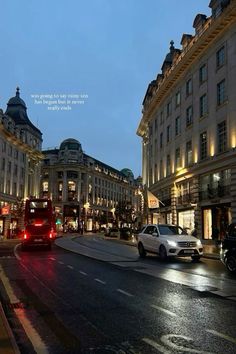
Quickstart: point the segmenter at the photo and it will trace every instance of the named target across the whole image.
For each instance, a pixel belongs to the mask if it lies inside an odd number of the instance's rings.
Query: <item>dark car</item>
[[[236,273],[236,223],[229,225],[225,239],[222,242],[220,256],[222,261],[230,272],[235,273]]]

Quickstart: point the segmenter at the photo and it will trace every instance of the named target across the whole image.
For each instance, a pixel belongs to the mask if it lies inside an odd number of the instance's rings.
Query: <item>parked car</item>
[[[220,255],[221,260],[225,265],[229,272],[236,273],[236,224],[234,223],[229,225],[225,239],[222,241]]]
[[[138,235],[138,249],[140,257],[145,257],[147,252],[154,253],[158,254],[162,260],[166,260],[169,257],[190,257],[194,260],[199,260],[203,254],[203,249],[201,241],[195,237],[187,234],[185,232],[180,226],[164,224],[148,224]]]

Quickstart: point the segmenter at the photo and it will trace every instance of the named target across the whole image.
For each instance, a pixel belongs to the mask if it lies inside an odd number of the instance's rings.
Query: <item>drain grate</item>
[[[21,302],[12,303],[8,302],[5,302],[4,305],[6,308],[11,309],[24,309],[28,306],[25,303]]]

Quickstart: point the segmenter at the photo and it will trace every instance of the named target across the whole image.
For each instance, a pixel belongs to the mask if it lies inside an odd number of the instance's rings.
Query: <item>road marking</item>
[[[64,262],[60,261],[58,261],[59,264],[64,265]]]
[[[171,352],[161,345],[154,341],[148,338],[143,338],[142,341],[143,341],[159,351],[160,352],[164,354],[170,354],[173,352]]]
[[[24,309],[14,309],[14,310],[24,329],[26,333],[34,348],[36,353],[43,354],[49,354],[49,352],[45,344],[42,339],[38,333],[33,327],[30,322],[27,318],[26,314]]]
[[[87,273],[83,272],[84,271],[79,271],[80,274],[87,276]]]
[[[70,265],[67,265],[68,268],[73,269],[74,269],[74,267]]]
[[[166,309],[159,307],[155,305],[151,305],[152,308],[156,309],[172,316],[174,317],[178,316],[176,314]]]
[[[17,248],[21,246],[21,244],[17,244],[16,246],[15,244],[14,250],[14,254],[17,259],[17,260],[21,261],[21,257],[19,256],[17,252]]]
[[[176,344],[176,342],[172,341],[172,339],[176,341],[177,338],[179,338],[191,344],[193,343],[193,339],[191,337],[183,336],[185,335],[170,334],[166,334],[168,335],[163,335],[161,338],[161,342],[163,343],[170,348],[176,353],[178,351],[190,353],[207,354],[214,354],[211,352],[207,352],[203,350],[199,350],[192,348],[188,348],[188,347]]]
[[[116,289],[117,291],[127,296],[131,297],[135,296],[121,289]]]
[[[105,285],[107,283],[97,278],[93,279],[97,282],[98,282]]]
[[[235,344],[236,344],[236,339],[227,335],[225,335],[221,333],[214,330],[211,330],[209,329],[205,331],[214,335],[222,338]]]
[[[53,257],[49,257],[49,259],[54,261],[57,260]]]
[[[24,309],[14,309],[14,311],[19,321],[25,330],[25,331],[35,350],[35,352],[42,354],[48,354],[49,352],[45,344],[38,333],[27,318],[27,314],[26,314]],[[17,303],[20,302],[20,301],[15,294],[10,282],[3,269],[0,264],[0,271],[1,279],[11,304]]]

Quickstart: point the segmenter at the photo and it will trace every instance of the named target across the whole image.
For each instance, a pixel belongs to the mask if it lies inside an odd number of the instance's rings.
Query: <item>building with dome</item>
[[[236,1],[224,0],[210,0],[209,5],[212,15],[197,14],[193,22],[193,34],[182,34],[181,49],[176,49],[172,41],[169,52],[165,58],[160,72],[148,86],[143,101],[142,117],[138,127],[137,133],[142,139],[142,176],[144,186],[163,202],[157,210],[149,211],[148,221],[170,222],[188,228],[190,233],[197,224],[197,231],[200,238],[210,242],[212,235],[212,224],[220,230],[220,237],[224,236],[228,224],[236,221],[236,122],[235,118],[236,110],[236,87],[235,83],[236,71]]]
[[[112,225],[117,222],[116,208],[119,203],[124,202],[128,208],[134,212],[132,220],[126,220],[129,224],[133,223],[140,207],[137,202],[138,198],[135,192],[137,188],[137,183],[131,170],[127,168],[119,171],[108,165],[84,153],[81,144],[78,140],[72,138],[68,138],[61,143],[59,148],[43,150],[44,158],[42,167],[41,188],[41,195],[52,199],[57,216],[58,228],[64,231],[74,230],[78,230],[81,223],[84,224],[84,228],[89,231],[97,229],[102,225]]]
[[[19,87],[17,88],[15,97],[13,97],[8,101],[5,113],[0,109],[0,212],[0,233],[7,237],[18,227],[20,227],[19,223],[22,223],[22,211],[20,216],[19,210],[22,200],[31,195],[39,196],[40,174],[40,162],[43,157],[41,152],[42,140],[42,134],[38,128],[34,126],[28,117],[26,104],[20,97]]]

